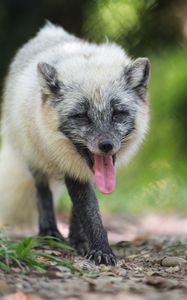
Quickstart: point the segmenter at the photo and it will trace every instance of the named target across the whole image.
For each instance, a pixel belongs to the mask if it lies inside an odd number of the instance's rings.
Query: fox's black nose
[[[99,148],[102,152],[106,153],[110,152],[113,148],[114,146],[112,142],[107,140],[106,140],[104,141],[103,141],[99,143]]]

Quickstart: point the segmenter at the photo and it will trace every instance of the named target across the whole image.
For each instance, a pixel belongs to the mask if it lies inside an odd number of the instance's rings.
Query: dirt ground
[[[116,216],[106,218],[104,222],[109,234],[110,241],[113,241],[112,247],[118,258],[118,264],[114,267],[104,266],[102,265],[98,267],[82,258],[75,256],[72,259],[74,266],[81,272],[73,272],[69,269],[65,267],[54,265],[48,266],[46,273],[32,272],[21,273],[18,269],[13,269],[11,273],[7,274],[0,272],[0,299],[7,300],[39,300],[43,299],[64,300],[95,300],[99,299],[104,300],[142,300],[146,299],[155,300],[187,300],[187,218],[176,216],[165,217],[165,216],[144,216],[138,219],[127,218]],[[11,234],[16,235],[34,234],[35,229],[22,231],[15,227]],[[59,227],[65,235],[67,233],[67,223],[59,222]],[[58,251],[54,251],[54,255],[61,257],[62,253]]]

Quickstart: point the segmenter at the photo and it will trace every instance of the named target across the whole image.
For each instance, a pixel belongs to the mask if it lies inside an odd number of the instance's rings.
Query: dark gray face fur
[[[82,103],[78,103],[67,116],[62,116],[61,120],[60,129],[67,137],[71,139],[73,143],[77,146],[83,147],[87,147],[91,153],[103,155],[104,154],[113,155],[119,151],[121,145],[134,129],[135,109],[131,108],[131,110],[128,106],[121,103],[120,99],[110,99],[110,100],[103,110],[99,111],[94,105],[91,105],[89,99],[84,99]]]
[[[98,109],[94,103],[94,99],[90,99],[82,95],[72,108],[68,113],[63,111],[63,98],[67,97],[68,93],[72,93],[73,87],[65,87],[58,81],[58,77],[55,68],[46,64],[40,64],[40,72],[43,76],[47,84],[47,87],[56,99],[56,106],[59,114],[60,120],[59,130],[71,140],[76,147],[80,154],[86,158],[90,166],[92,165],[91,154],[106,155],[114,155],[119,151],[121,147],[129,138],[135,129],[135,120],[138,106],[140,101],[145,101],[146,95],[148,76],[149,78],[149,63],[147,59],[141,59],[145,61],[136,60],[134,65],[125,69],[124,73],[118,84],[115,87],[116,81],[112,90],[117,92],[109,93],[107,98],[103,109]],[[129,101],[123,101],[126,94]],[[121,89],[125,89],[125,93]],[[64,97],[63,94],[63,89],[64,88]],[[77,92],[75,89],[75,95]]]

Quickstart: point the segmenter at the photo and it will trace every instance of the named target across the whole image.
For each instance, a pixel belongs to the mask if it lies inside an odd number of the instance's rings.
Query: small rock
[[[180,271],[180,269],[179,265],[176,266],[167,268],[166,271],[166,272],[171,274],[176,272]]]
[[[134,267],[135,274],[136,273],[138,273],[143,271],[143,268],[141,267]]]
[[[161,265],[165,267],[172,267],[183,264],[187,264],[187,260],[184,259],[179,257],[166,257],[161,261]]]
[[[160,276],[159,272],[156,272],[152,270],[150,270],[147,272],[147,276]]]
[[[51,279],[62,278],[63,277],[64,279],[64,274],[62,272],[54,271],[48,271],[46,274],[47,277]]]
[[[118,268],[116,271],[116,275],[121,276],[123,277],[127,275],[127,271],[126,270],[122,268]]]
[[[126,262],[133,262],[133,261],[136,257],[138,255],[128,255],[130,256],[126,256]]]
[[[110,272],[111,270],[111,266],[102,265],[101,264],[99,268],[100,272],[104,273],[105,272]]]
[[[125,268],[126,262],[126,260],[124,259],[122,259],[117,262],[117,267],[120,267]]]

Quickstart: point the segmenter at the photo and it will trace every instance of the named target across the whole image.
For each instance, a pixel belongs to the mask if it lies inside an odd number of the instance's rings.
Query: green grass
[[[63,255],[64,250],[66,253],[72,254],[72,248],[55,238],[47,237],[43,238],[39,237],[30,237],[19,240],[13,241],[3,237],[0,241],[0,269],[5,272],[10,272],[12,268],[19,268],[21,271],[26,272],[32,270],[41,272],[45,272],[48,266],[52,263],[52,264],[64,266],[69,268],[73,271],[76,271],[76,269],[73,265],[72,262],[66,259],[53,255],[51,250],[51,254],[46,253],[46,252],[41,250],[41,247],[49,247],[53,249],[58,249],[59,253],[61,250]]]

